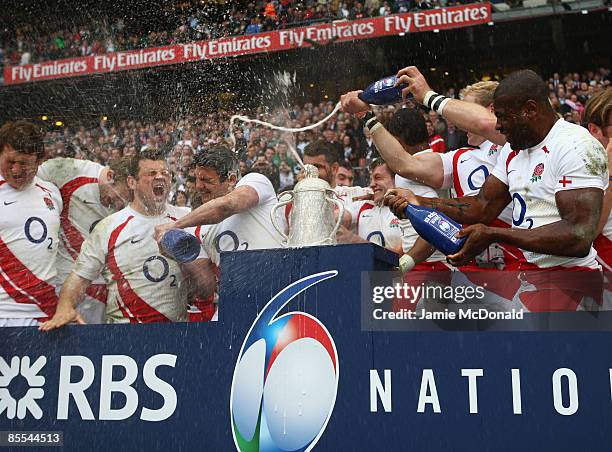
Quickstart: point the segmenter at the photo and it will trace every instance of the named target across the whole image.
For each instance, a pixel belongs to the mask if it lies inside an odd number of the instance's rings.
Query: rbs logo
[[[163,400],[161,407],[155,409],[144,406],[139,410],[139,395],[134,385],[139,374],[138,363],[132,358],[125,355],[103,355],[100,368],[99,401],[97,407],[97,419],[85,391],[90,395],[97,390],[92,387],[96,374],[96,369],[92,360],[84,356],[62,356],[60,361],[59,380],[57,390],[57,404],[56,419],[64,420],[69,418],[69,407],[74,406],[70,418],[75,415],[74,404],[82,420],[124,420],[137,414],[141,420],[154,422],[166,420],[175,412],[177,405],[177,396],[173,386],[157,376],[156,371],[159,366],[175,367],[177,355],[159,354],[150,357],[145,363],[142,369],[142,379],[147,387],[161,396]],[[37,402],[51,392],[45,385],[45,377],[41,375],[43,370],[48,370],[49,366],[45,355],[33,360],[27,357],[13,357],[9,364],[0,357],[0,417],[5,412],[8,419],[24,419],[28,412],[36,419],[41,419],[44,413]],[[9,384],[18,375],[25,377],[29,387],[24,396],[17,400],[11,395]],[[119,407],[112,405],[113,394],[121,394],[124,401],[123,406]]]

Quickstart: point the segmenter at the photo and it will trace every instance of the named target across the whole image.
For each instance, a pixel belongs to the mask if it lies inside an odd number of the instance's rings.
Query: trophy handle
[[[279,226],[277,222],[276,216],[276,212],[278,209],[287,205],[293,201],[293,191],[286,191],[278,194],[278,199],[282,198],[285,195],[289,195],[289,198],[287,200],[280,202],[273,207],[270,214],[272,223],[274,227],[284,239],[286,242],[290,239],[285,233]]]
[[[335,192],[332,190],[326,190],[326,194],[325,196],[326,200],[335,204],[339,208],[339,212],[337,221],[328,239],[328,240],[332,240],[332,243],[335,243],[334,237],[338,230],[342,222],[345,209],[343,202],[335,198]]]

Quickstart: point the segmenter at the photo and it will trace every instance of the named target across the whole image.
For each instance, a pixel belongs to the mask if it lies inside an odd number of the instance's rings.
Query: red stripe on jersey
[[[1,186],[7,182],[4,180],[0,180],[0,186]]]
[[[74,260],[78,257],[84,238],[78,230],[69,219],[69,209],[72,196],[76,190],[87,184],[98,182],[98,178],[88,177],[78,177],[63,185],[60,189],[63,203],[63,209],[60,218],[63,234],[64,242],[69,253]]]
[[[506,172],[508,172],[509,166],[509,165],[514,158],[518,155],[519,151],[511,151],[508,156],[506,162]]]
[[[50,190],[43,186],[37,183],[34,185],[39,188],[48,194],[52,194],[52,192]]]
[[[519,294],[520,301],[531,311],[535,312],[542,311],[548,312],[553,311],[576,311],[584,297],[590,297],[601,307],[603,291],[603,273],[598,269],[575,266],[569,267],[556,266],[547,268],[540,268],[531,263],[521,266],[521,270],[528,270],[521,273],[521,278],[534,286],[534,290],[524,291]]]
[[[167,218],[171,219],[171,220],[176,222],[177,220],[177,218],[168,214],[167,213]]]
[[[459,148],[455,153],[453,157],[453,183],[457,197],[464,197],[464,192],[461,186],[459,177],[458,172],[458,163],[460,156],[469,151],[473,150],[473,148]]]
[[[357,218],[356,223],[356,231],[358,235],[359,233],[359,223],[361,214],[365,211],[371,209],[373,209],[374,205],[367,202],[360,207]]]
[[[50,317],[54,315],[58,300],[53,286],[46,282],[40,279],[15,256],[0,237],[0,267],[10,282],[20,290],[34,299],[39,307],[46,315]],[[7,289],[6,284],[10,285],[6,280],[2,285],[6,291],[13,299],[19,303],[24,303],[33,304],[29,298],[22,294],[17,294],[14,288]]]
[[[200,243],[202,242],[200,234],[202,225],[200,225],[196,227],[194,232],[196,237]]]
[[[597,258],[599,262],[606,266],[605,271],[611,271],[612,267],[612,242],[604,234],[600,234],[593,243],[593,246],[597,252]]]
[[[214,315],[215,311],[215,306],[213,302],[214,295],[204,300],[196,297],[191,304],[191,308],[188,312],[188,316],[189,322],[201,322],[210,321]]]
[[[120,297],[134,317],[129,316],[130,323],[167,322],[171,321],[167,317],[153,308],[145,301],[133,290],[121,271],[117,263],[115,255],[115,245],[120,234],[123,230],[135,216],[129,216],[126,221],[113,230],[109,238],[107,262],[110,270],[116,283]],[[124,315],[127,313],[122,309]]]
[[[36,304],[28,297],[18,290],[12,285],[8,281],[0,271],[0,285],[4,290],[15,302],[23,304]]]
[[[105,304],[107,303],[108,291],[106,284],[91,284],[86,290],[86,294],[91,297]]]

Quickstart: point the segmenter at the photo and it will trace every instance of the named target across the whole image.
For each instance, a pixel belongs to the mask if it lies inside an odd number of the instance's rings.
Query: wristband
[[[437,93],[432,90],[430,90],[425,94],[423,102],[423,105],[429,108],[431,108],[429,104],[430,101],[432,97],[438,96],[438,93]]]
[[[410,255],[406,254],[405,254],[400,258],[399,263],[399,268],[402,273],[406,273],[414,268],[416,264],[414,260]]]
[[[381,126],[376,116],[373,112],[370,111],[366,113],[366,114],[362,119],[363,127],[369,131],[370,133]]]
[[[369,111],[365,113],[365,114],[361,119],[361,120],[363,127],[367,127],[367,123],[373,118],[376,118],[376,115],[371,111]]]
[[[368,127],[369,132],[372,134],[377,130],[380,128],[384,127],[383,126],[380,122],[376,121],[375,124],[370,127]]]
[[[441,102],[439,107],[435,110],[442,116],[443,116],[443,111],[446,105],[451,99],[447,97],[446,96],[442,102]]]
[[[450,99],[445,96],[441,95],[438,94],[430,99],[430,103],[429,108],[438,112],[443,103],[445,104],[445,100],[446,102]]]

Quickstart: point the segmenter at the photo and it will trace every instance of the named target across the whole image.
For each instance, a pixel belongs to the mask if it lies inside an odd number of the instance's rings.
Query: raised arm
[[[494,115],[484,107],[477,104],[455,99],[449,99],[445,104],[441,115],[461,129],[484,137],[497,144],[502,145],[506,143],[506,138],[496,130],[496,119]],[[425,104],[425,98],[429,92],[433,92],[425,78],[415,66],[410,66],[400,70],[397,75],[399,84],[405,83],[408,86],[401,92],[405,98],[410,92],[419,103]]]
[[[216,224],[235,214],[243,212],[257,205],[259,201],[259,197],[255,189],[247,185],[236,188],[228,194],[205,203],[193,211],[177,220],[172,227],[179,228],[184,228],[207,224]]]
[[[420,155],[416,157],[406,152],[398,140],[381,125],[372,130],[372,138],[377,149],[382,157],[393,172],[405,178],[416,181],[435,188],[441,188],[444,178],[444,171],[442,161],[440,157],[437,153],[428,153]],[[353,91],[341,96],[341,103],[344,111],[358,114],[369,110],[370,106],[357,97],[360,91]]]
[[[444,170],[442,160],[439,154],[431,152],[422,154],[418,156],[414,156],[406,152],[398,140],[382,126],[372,132],[372,137],[376,147],[384,160],[392,171],[407,179],[413,180],[437,189],[442,187],[444,179]]]
[[[56,311],[53,317],[49,320],[43,323],[38,329],[42,331],[49,331],[63,326],[69,323],[75,322],[79,324],[86,324],[75,308],[80,301],[91,283],[91,281],[72,272],[67,278],[62,286]]]

